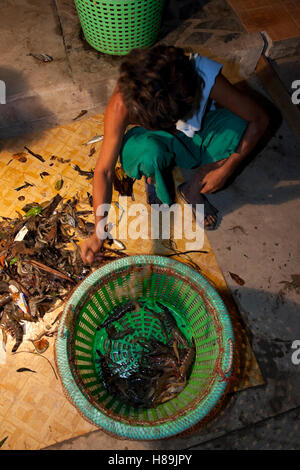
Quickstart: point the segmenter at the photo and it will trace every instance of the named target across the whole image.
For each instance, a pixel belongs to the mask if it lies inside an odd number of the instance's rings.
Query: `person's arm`
[[[219,74],[209,96],[218,103],[222,107],[224,107],[248,122],[248,126],[235,153],[232,154],[221,167],[208,173],[203,179],[203,187],[201,192],[206,193],[211,193],[220,189],[225,183],[228,178],[234,171],[245,157],[253,150],[267,129],[269,122],[269,117],[264,109],[259,105],[255,101],[232,85],[222,74]]]
[[[98,237],[96,231],[98,223],[103,219],[104,215],[100,216],[96,215],[98,207],[102,204],[110,204],[112,196],[112,186],[115,166],[117,161],[123,138],[128,122],[128,115],[126,107],[118,90],[117,85],[106,108],[104,119],[104,138],[102,144],[100,153],[96,164],[93,181],[93,205],[95,217],[95,229],[93,235],[81,243],[81,255],[84,262],[90,264],[93,262],[95,256],[100,250],[104,240]]]

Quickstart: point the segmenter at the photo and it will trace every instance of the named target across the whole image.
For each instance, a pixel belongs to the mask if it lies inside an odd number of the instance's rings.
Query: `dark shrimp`
[[[191,368],[195,358],[196,350],[194,339],[193,337],[192,339],[193,345],[188,351],[184,357],[181,363],[181,365],[179,369],[180,375],[183,377],[188,377],[190,373]]]
[[[4,307],[2,316],[0,320],[0,326],[3,330],[11,335],[16,341],[14,346],[12,350],[12,352],[16,352],[23,340],[23,334],[24,334],[22,325],[15,320],[12,315],[13,308],[14,307],[8,304]]]
[[[108,336],[109,339],[112,340],[118,340],[122,339],[126,336],[133,333],[134,331],[134,329],[130,327],[119,331],[112,325],[108,328],[106,329]]]
[[[163,334],[165,337],[168,342],[168,340],[169,336],[165,325],[162,317],[161,314],[158,313],[151,309],[146,306],[142,307],[147,311],[151,313],[153,317],[157,319],[160,323]]]
[[[100,327],[97,327],[100,329],[104,327],[106,327],[111,323],[118,320],[125,314],[129,312],[134,311],[136,307],[136,303],[134,301],[130,301],[125,304],[117,307],[113,309],[112,313],[110,315]]]
[[[159,354],[155,356],[150,356],[148,362],[149,365],[157,367],[169,367],[176,369],[178,365],[176,359],[170,355],[164,354]]]
[[[169,327],[171,329],[172,335],[174,339],[185,347],[189,347],[189,343],[181,332],[177,325],[176,321],[167,307],[157,301],[157,305],[162,309],[162,313],[161,314],[166,323]]]
[[[110,394],[115,394],[116,392],[116,387],[115,387],[113,382],[117,375],[112,375],[105,356],[101,354],[100,350],[96,350],[97,353],[99,357],[96,361],[100,364],[101,372],[102,382],[104,386]]]

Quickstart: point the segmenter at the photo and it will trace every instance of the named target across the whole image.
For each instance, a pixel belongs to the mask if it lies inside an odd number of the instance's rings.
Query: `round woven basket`
[[[155,42],[160,28],[164,3],[164,0],[75,0],[75,3],[82,28],[85,38],[89,44],[97,50],[104,53],[112,55],[124,55],[134,48],[143,48],[150,47]]]
[[[162,256],[143,255],[122,258],[107,264],[88,276],[76,289],[70,297],[61,319],[56,344],[56,357],[59,374],[67,396],[84,418],[105,431],[126,439],[143,440],[163,439],[182,433],[202,420],[218,402],[223,394],[232,371],[234,339],[231,322],[224,303],[209,282],[191,268],[179,262]],[[115,308],[131,300],[146,301],[157,300],[171,311],[177,325],[188,341],[193,339],[196,349],[195,359],[187,385],[176,397],[153,408],[134,407],[124,403],[108,393],[102,382],[101,370],[97,364],[97,349],[104,353],[108,350],[108,341],[105,331],[101,326]],[[152,337],[164,341],[160,322],[156,317],[142,310],[127,313],[113,324],[121,331],[129,327],[131,332],[124,338],[114,341],[109,353],[113,361],[120,365],[120,371],[125,377],[130,371],[138,357],[139,351],[136,339],[142,336],[148,338]]]

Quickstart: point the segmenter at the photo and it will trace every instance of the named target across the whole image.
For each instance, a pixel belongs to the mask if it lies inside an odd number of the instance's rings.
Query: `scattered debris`
[[[77,243],[78,239],[87,238],[94,229],[94,224],[86,221],[82,218],[93,211],[87,210],[77,210],[77,205],[82,203],[78,196],[65,200],[58,194],[49,201],[37,203],[33,202],[25,205],[22,209],[23,213],[14,219],[2,217],[0,224],[0,327],[4,333],[12,336],[16,341],[11,351],[16,352],[23,340],[24,331],[23,327],[24,321],[37,322],[44,317],[45,313],[57,306],[57,300],[64,301],[76,284],[92,272],[92,267],[83,263],[79,247]],[[103,246],[102,251],[95,261],[94,266],[100,266],[105,262],[127,255],[119,250]],[[33,343],[36,350],[40,354],[48,349],[49,343],[45,338],[39,337],[34,339]],[[44,332],[42,336],[53,336],[54,331]]]
[[[60,191],[62,189],[64,181],[62,180],[64,179],[59,179],[61,180],[57,180],[55,184],[55,189],[56,191]]]
[[[65,159],[61,157],[58,157],[54,155],[52,155],[50,159],[52,162],[52,160],[56,160],[60,163],[68,163],[72,160],[68,159]]]
[[[81,144],[85,146],[86,146],[90,144],[96,143],[103,140],[104,136],[102,135],[97,135],[95,136],[85,143]]]
[[[89,180],[93,178],[94,174],[94,170],[92,169],[89,171],[82,170],[77,164],[73,166],[74,170],[78,172],[80,176],[85,176],[87,180]]]
[[[87,195],[89,203],[90,206],[93,207],[93,196],[88,192],[87,191]]]
[[[74,118],[73,117],[73,121],[74,121],[80,118],[84,115],[87,114],[88,111],[86,110],[82,110],[79,114],[79,115]]]
[[[42,62],[51,62],[53,61],[53,57],[49,55],[44,53],[40,54],[36,54],[30,53],[28,55],[33,57],[38,60]]]
[[[235,231],[233,232],[239,231],[246,235],[247,235],[247,234],[243,227],[239,225],[235,225],[237,226],[234,226],[228,229],[229,230]]]
[[[243,286],[245,283],[245,281],[239,276],[238,275],[231,272],[229,272],[229,273],[231,277],[238,285]]]
[[[45,171],[44,171],[40,173],[40,177],[43,179],[45,176],[49,176],[49,173]]]
[[[15,352],[15,354],[20,354],[25,353],[32,354],[36,356],[44,358],[50,365],[54,374],[56,379],[58,380],[58,379],[57,375],[53,366],[49,360],[49,359],[44,356],[43,355],[33,351],[17,351],[19,352]]]
[[[210,252],[206,250],[188,250],[186,251],[176,251],[175,253],[164,255],[167,257],[177,256],[181,255],[185,255],[191,253],[198,253],[207,254]]]
[[[29,210],[25,213],[25,217],[30,217],[35,216],[41,213],[42,209],[43,208],[39,205],[29,206],[31,205],[26,205],[25,207],[24,205],[23,211],[26,211],[27,208]]]
[[[25,184],[17,188],[15,188],[15,191],[19,191],[26,188],[30,186],[32,187],[36,185],[29,183],[25,181]]]
[[[32,341],[33,344],[37,352],[40,354],[44,353],[48,348],[49,346],[49,342],[47,339],[43,338],[42,339],[34,341]]]
[[[36,153],[35,153],[26,146],[23,147],[29,152],[27,153],[29,153],[40,161],[43,162],[45,162],[45,159],[40,155]]]
[[[93,145],[93,148],[92,146],[89,153],[89,157],[93,156],[95,154],[96,150],[96,149]]]
[[[18,197],[18,200],[23,201],[25,200],[25,196],[22,195]]]
[[[24,367],[17,369],[16,372],[31,372],[35,373],[37,372],[33,370],[25,367]]]
[[[284,290],[291,291],[291,290],[295,290],[296,292],[300,292],[300,275],[298,274],[292,274],[291,277],[292,281],[280,281],[280,284],[284,284]]]
[[[5,438],[0,441],[0,448],[4,445],[5,441],[9,438],[8,437],[7,435]]]
[[[24,163],[27,161],[27,157],[25,153],[23,152],[15,154],[12,157],[12,158],[21,162]]]
[[[66,274],[64,274],[61,272],[55,269],[49,267],[44,264],[34,260],[27,261],[30,263],[30,264],[40,269],[41,270],[51,274],[56,278],[58,278],[63,279],[72,283],[74,283],[74,281],[71,277]]]

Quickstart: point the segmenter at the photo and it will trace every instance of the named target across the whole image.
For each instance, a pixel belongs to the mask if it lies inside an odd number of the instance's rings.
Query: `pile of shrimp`
[[[119,256],[126,256],[118,251],[108,247],[104,249],[93,267],[82,262],[79,244],[80,239],[88,237],[94,230],[94,224],[86,220],[89,214],[93,213],[91,201],[87,198],[89,210],[78,210],[77,206],[85,203],[77,195],[66,200],[58,194],[48,202],[26,204],[15,219],[3,217],[0,223],[0,324],[5,344],[7,340],[7,333],[16,340],[11,352],[16,352],[23,340],[25,322],[38,322],[59,300],[63,302],[77,283],[92,272],[93,268]]]
[[[99,329],[105,328],[110,343],[108,348],[103,354],[98,348],[96,351],[98,356],[96,361],[100,367],[102,383],[109,393],[120,401],[130,406],[150,408],[155,407],[177,396],[187,385],[195,357],[196,351],[193,337],[190,344],[178,327],[175,319],[169,309],[159,301],[150,300],[146,301],[130,301],[115,309]],[[152,336],[146,338],[139,335],[139,330],[131,327],[119,328],[119,321],[127,312],[137,312],[141,314],[141,310],[150,312],[153,317],[159,321],[164,338],[162,342]],[[124,376],[121,365],[114,362],[113,343],[122,339],[139,347],[136,352],[139,358],[132,371]],[[118,321],[118,329],[112,324]]]

